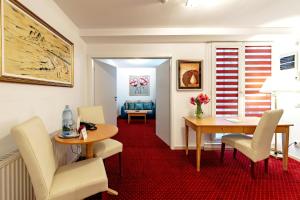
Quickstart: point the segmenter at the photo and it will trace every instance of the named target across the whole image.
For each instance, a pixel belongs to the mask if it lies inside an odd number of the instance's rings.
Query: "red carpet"
[[[109,186],[119,192],[119,196],[104,195],[104,199],[152,200],[159,199],[210,199],[219,200],[224,199],[228,200],[257,199],[259,200],[264,199],[276,200],[289,199],[289,200],[300,199],[300,163],[289,159],[289,172],[283,172],[281,161],[273,159],[270,159],[268,176],[263,174],[263,162],[258,164],[256,170],[256,180],[251,179],[249,169],[249,163],[247,159],[238,152],[236,161],[232,159],[232,151],[227,151],[225,155],[225,161],[222,166],[219,162],[220,151],[202,151],[201,172],[197,174],[195,164],[195,151],[190,151],[189,156],[185,156],[184,150],[171,151],[154,133],[155,127],[155,122],[149,120],[147,126],[139,121],[134,121],[129,126],[126,120],[118,120],[119,133],[115,138],[123,143],[124,147],[123,156],[123,176],[121,179],[118,174],[118,157],[112,157],[107,159],[106,166],[109,182]]]

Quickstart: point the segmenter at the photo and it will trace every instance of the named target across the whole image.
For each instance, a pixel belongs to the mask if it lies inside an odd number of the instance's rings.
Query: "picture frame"
[[[292,70],[292,69],[296,71],[298,70],[298,61],[297,52],[290,52],[292,53],[288,53],[280,55],[280,70]]]
[[[150,96],[150,75],[129,75],[129,96]]]
[[[0,0],[2,10],[1,15],[1,48],[0,81],[19,83],[67,87],[73,87],[74,83],[74,44],[31,11],[23,5],[18,0]]]
[[[177,90],[181,91],[188,90],[202,90],[203,88],[203,61],[201,60],[178,60],[177,63]]]

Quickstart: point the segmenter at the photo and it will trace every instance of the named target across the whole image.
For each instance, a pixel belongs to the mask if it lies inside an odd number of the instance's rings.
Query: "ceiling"
[[[163,5],[160,0],[69,0],[55,0],[59,6],[71,19],[80,29],[113,28],[149,28],[158,27],[162,28],[169,27],[253,27],[269,26],[284,27],[294,26],[296,24],[287,22],[289,18],[296,18],[300,19],[300,0],[207,0],[207,2],[215,2],[212,4],[206,4],[204,0],[202,6],[195,8],[189,8],[185,6],[185,0],[170,0]]]
[[[80,35],[86,42],[91,44],[96,43],[169,43],[223,41],[267,41],[282,40],[282,38],[291,38],[296,41],[300,41],[300,0],[202,0],[203,6],[191,8],[185,6],[186,0],[169,0],[164,4],[159,0],[55,0],[58,5],[75,24],[79,27]]]
[[[164,62],[168,60],[166,59],[97,59],[97,61],[103,62],[107,64],[111,65],[118,68],[154,68],[158,66]]]

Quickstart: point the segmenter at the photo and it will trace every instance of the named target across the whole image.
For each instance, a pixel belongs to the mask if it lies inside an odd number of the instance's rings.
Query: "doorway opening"
[[[123,119],[128,121],[128,126],[132,123],[144,123],[147,127],[147,120],[155,120],[155,132],[158,137],[168,145],[171,145],[171,97],[171,58],[93,58],[94,94],[94,105],[102,105],[104,110],[106,123],[117,124],[117,119]]]

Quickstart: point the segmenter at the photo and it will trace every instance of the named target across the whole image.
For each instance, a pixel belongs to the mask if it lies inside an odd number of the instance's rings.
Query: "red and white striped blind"
[[[227,116],[237,116],[238,114],[238,63],[239,61],[238,48],[217,48],[216,51],[216,117]]]
[[[246,46],[245,49],[245,116],[255,116],[260,117],[264,111],[271,109],[271,99],[270,95],[260,93],[259,91],[267,77],[271,76],[271,55],[272,51],[271,46]]]

